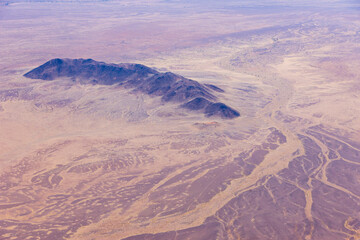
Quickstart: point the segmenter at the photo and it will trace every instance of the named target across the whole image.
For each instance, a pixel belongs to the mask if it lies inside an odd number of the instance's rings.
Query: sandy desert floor
[[[8,1],[8,5],[0,3],[0,166],[0,239],[138,239],[194,239],[198,240],[219,239],[360,239],[360,9],[356,2],[334,1],[330,3],[295,2],[290,5],[281,1],[257,3],[229,1],[225,4],[214,1],[192,3],[175,1],[88,1],[38,2]],[[83,85],[61,80],[49,81],[26,79],[23,74],[51,59],[58,58],[89,58],[110,63],[131,62],[140,63],[164,72],[170,71],[203,83],[215,84],[225,90],[220,98],[240,112],[241,117],[230,120],[204,117],[171,104],[163,104],[159,98],[133,93],[118,86]]]

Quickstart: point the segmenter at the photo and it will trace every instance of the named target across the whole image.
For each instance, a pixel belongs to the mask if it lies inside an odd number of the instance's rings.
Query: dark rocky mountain
[[[188,109],[191,110],[199,110],[204,109],[209,106],[212,102],[204,98],[200,97],[198,97],[182,105],[183,107]]]
[[[240,116],[240,114],[235,110],[229,107],[223,103],[219,102],[217,103],[212,103],[208,105],[205,109],[205,112],[206,116],[210,117],[211,116],[220,116],[224,118],[235,118]]]
[[[196,111],[202,110],[208,117],[213,116],[220,116],[224,118],[232,118],[239,117],[240,115],[237,111],[220,102],[216,103],[214,103],[204,98],[198,97],[182,105],[182,107],[183,107],[190,110],[198,110]]]
[[[140,64],[109,64],[95,61],[91,59],[53,59],[23,75],[23,76],[34,79],[53,80],[62,77],[69,77],[84,83],[94,83],[104,85],[112,85],[119,82],[121,84],[134,79],[143,79],[151,75],[158,74],[157,71]]]
[[[131,64],[127,63],[115,64],[110,64],[89,59],[53,59],[23,75],[32,79],[39,79],[51,81],[60,78],[69,78],[75,82],[79,82],[83,84],[89,84],[112,85],[117,84],[132,89],[136,92],[140,92],[156,96],[161,96],[164,102],[172,101],[175,102],[187,102],[180,107],[195,111],[200,111],[206,114],[206,116],[219,116],[223,118],[234,118],[240,116],[238,112],[222,103],[218,103],[212,102],[217,99],[213,92],[225,92],[215,85],[206,84],[204,85],[198,82],[170,72],[162,73],[141,64]]]

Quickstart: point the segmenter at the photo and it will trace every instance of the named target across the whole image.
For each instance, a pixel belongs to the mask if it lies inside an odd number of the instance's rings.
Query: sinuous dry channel
[[[360,88],[359,7],[354,2],[338,1],[327,3],[295,2],[291,4],[275,1],[260,6],[255,3],[232,1],[221,3],[214,1],[204,2],[149,1],[145,2],[111,1],[67,2],[9,1],[0,6],[0,43],[7,54],[0,56],[0,239],[18,240],[31,239],[52,240],[57,239],[196,240],[311,239],[315,240],[360,239]],[[26,74],[52,59],[51,68],[38,70],[39,75]],[[73,64],[86,64],[86,70],[74,71]],[[64,62],[71,67],[65,70]]]

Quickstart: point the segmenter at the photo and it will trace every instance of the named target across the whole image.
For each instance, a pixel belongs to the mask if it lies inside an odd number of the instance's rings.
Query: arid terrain
[[[130,1],[32,1],[11,0],[0,3],[0,240],[92,240],[122,239],[131,240],[254,240],[259,239],[360,240],[360,3],[356,1],[241,1],[178,1],[174,0]],[[202,86],[216,86],[224,91],[207,90],[216,97],[216,102],[222,102],[239,112],[240,116],[225,119],[222,115],[200,114],[173,101],[164,101],[163,95],[150,93],[143,88],[138,91],[119,84],[97,84],[101,77],[87,81],[70,81],[68,73],[51,78],[25,77],[26,73],[55,58],[68,59],[91,59],[107,63],[136,63],[152,68],[151,74],[165,75],[169,72],[195,81]]]

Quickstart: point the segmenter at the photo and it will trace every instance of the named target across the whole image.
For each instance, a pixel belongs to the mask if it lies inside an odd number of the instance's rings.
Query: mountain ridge
[[[182,103],[180,107],[193,111],[203,112],[207,117],[214,116],[229,119],[235,118],[241,115],[235,110],[221,102],[214,102],[218,99],[214,94],[225,92],[221,88],[210,84],[202,84],[198,82],[170,72],[163,73],[141,64],[123,63],[118,64],[99,62],[92,59],[65,59],[55,58],[24,74],[27,78],[51,81],[58,78],[67,77],[71,78],[75,82],[79,82],[83,84],[88,84],[111,85],[117,84],[127,88],[131,88],[136,92],[141,92],[153,96],[161,96],[162,101],[167,102],[177,102]]]

